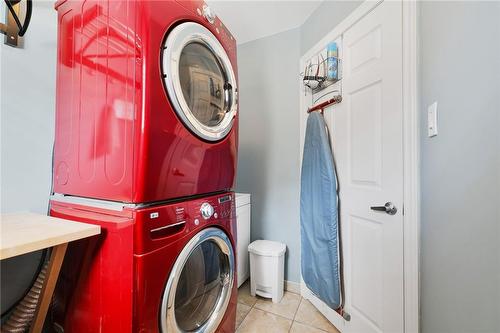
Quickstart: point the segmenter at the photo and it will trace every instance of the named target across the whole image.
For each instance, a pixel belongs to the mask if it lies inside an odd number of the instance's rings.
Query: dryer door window
[[[230,299],[234,276],[234,253],[230,240],[221,229],[214,228],[208,228],[197,234],[186,246],[179,256],[170,275],[166,288],[162,304],[161,323],[163,332],[214,332],[222,320]]]
[[[169,33],[164,45],[162,65],[165,86],[170,100],[175,111],[186,126],[200,138],[211,141],[216,141],[225,137],[231,129],[237,111],[236,98],[236,79],[229,59],[223,47],[211,32],[201,25],[191,22],[180,24]]]
[[[213,127],[219,125],[224,118],[226,112],[229,106],[229,102],[225,100],[224,87],[226,83],[224,72],[212,52],[202,43],[195,42],[185,46],[181,53],[179,71],[179,77],[183,95],[187,103],[189,108],[196,119],[205,126]]]

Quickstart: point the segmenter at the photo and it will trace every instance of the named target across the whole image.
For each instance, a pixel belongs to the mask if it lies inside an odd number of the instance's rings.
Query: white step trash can
[[[272,298],[273,303],[278,303],[283,296],[284,288],[284,258],[286,250],[286,245],[282,243],[266,240],[256,240],[247,247],[250,254],[250,289],[252,296],[258,295],[267,298]]]

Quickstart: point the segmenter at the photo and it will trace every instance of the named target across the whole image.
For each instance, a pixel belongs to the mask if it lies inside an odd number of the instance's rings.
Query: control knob
[[[200,208],[200,212],[203,218],[205,219],[209,219],[214,213],[214,207],[208,203],[206,202],[202,204]]]

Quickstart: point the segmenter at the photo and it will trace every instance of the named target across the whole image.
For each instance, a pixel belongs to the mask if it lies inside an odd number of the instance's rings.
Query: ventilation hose
[[[48,262],[46,262],[40,271],[34,283],[29,291],[21,301],[14,309],[1,327],[1,333],[22,333],[28,330],[32,321],[33,321],[41,293],[46,276]]]

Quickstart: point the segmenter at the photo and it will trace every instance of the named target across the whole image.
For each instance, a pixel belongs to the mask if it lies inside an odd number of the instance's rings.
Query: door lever
[[[370,207],[371,209],[372,210],[377,211],[381,211],[386,213],[390,215],[394,215],[397,213],[397,209],[393,203],[392,202],[388,202],[383,206],[374,206]]]

